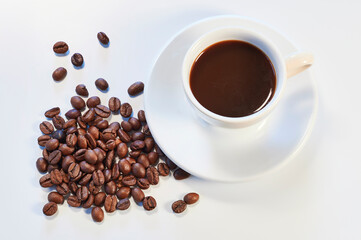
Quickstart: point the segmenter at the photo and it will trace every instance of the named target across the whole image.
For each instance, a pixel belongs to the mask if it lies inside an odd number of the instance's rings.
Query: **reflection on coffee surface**
[[[247,116],[257,112],[265,106],[273,97],[276,85],[276,78],[274,68],[268,56],[261,50],[255,46],[246,42],[235,40],[228,40],[213,44],[201,52],[193,64],[190,74],[190,86],[193,94],[200,104],[209,110],[217,114],[228,117],[238,117]]]

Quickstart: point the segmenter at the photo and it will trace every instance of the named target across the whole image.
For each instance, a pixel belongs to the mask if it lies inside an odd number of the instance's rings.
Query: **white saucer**
[[[308,70],[288,80],[283,97],[276,108],[266,120],[256,126],[240,129],[228,129],[211,126],[201,120],[195,115],[186,99],[182,86],[181,71],[182,61],[187,50],[195,40],[205,33],[213,29],[226,26],[240,26],[259,31],[277,45],[284,56],[297,51],[296,47],[289,41],[278,33],[263,24],[248,19],[235,16],[220,16],[203,20],[192,25],[181,31],[166,47],[162,52],[156,62],[145,89],[145,110],[148,124],[154,138],[166,155],[179,166],[193,175],[206,179],[232,182],[252,179],[280,166],[296,154],[304,143],[312,128],[317,107],[317,96],[314,83]]]

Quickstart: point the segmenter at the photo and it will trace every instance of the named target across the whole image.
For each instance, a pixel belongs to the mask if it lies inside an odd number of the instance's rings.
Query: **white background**
[[[106,239],[126,237],[130,239],[293,239],[361,239],[361,160],[360,153],[361,113],[360,109],[361,1],[302,0],[294,1],[275,0],[271,1],[227,0],[218,1],[194,0],[171,1],[167,0],[127,1],[1,1],[0,2],[0,153],[0,214],[0,239],[62,239],[69,238]],[[54,106],[70,109],[69,100],[77,83],[86,83],[91,95],[99,94],[104,101],[114,95],[135,105],[138,111],[142,105],[142,96],[131,100],[125,91],[130,83],[140,80],[146,82],[156,58],[165,45],[178,31],[197,20],[221,14],[236,14],[261,20],[279,31],[301,47],[314,53],[315,61],[312,72],[319,94],[319,109],[314,130],[304,148],[293,161],[280,170],[255,181],[236,184],[224,184],[207,182],[193,177],[178,183],[171,178],[162,179],[159,185],[147,191],[146,195],[153,195],[158,201],[158,209],[149,213],[134,204],[128,211],[106,214],[103,224],[96,224],[92,221],[88,211],[61,206],[55,217],[47,218],[42,213],[42,207],[46,202],[47,191],[42,189],[37,182],[40,176],[35,167],[35,162],[41,153],[36,140],[40,133],[38,125],[43,119],[43,112]],[[190,191],[200,192],[200,202],[179,216],[171,213],[170,203]],[[52,46],[58,39],[69,43],[71,54],[65,57],[56,57],[52,51]],[[85,67],[81,70],[75,70],[70,63],[70,55],[75,52],[81,52],[85,59]],[[63,82],[55,83],[51,78],[52,71],[61,65],[68,69],[68,76]],[[96,91],[93,82],[97,77],[104,77],[111,85],[107,94]],[[98,31],[105,31],[111,39],[110,47],[106,49],[100,46],[96,38]]]

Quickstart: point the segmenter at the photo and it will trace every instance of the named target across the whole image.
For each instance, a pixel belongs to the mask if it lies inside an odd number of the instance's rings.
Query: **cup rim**
[[[285,72],[286,67],[285,62],[279,49],[269,40],[261,34],[252,30],[243,27],[235,26],[228,26],[215,29],[204,34],[195,41],[187,51],[183,60],[182,65],[182,76],[183,88],[185,92],[187,97],[190,101],[193,106],[197,108],[200,112],[209,117],[215,120],[225,123],[233,124],[237,124],[249,122],[254,122],[261,119],[270,112],[271,112],[279,100],[282,91],[284,87],[284,81],[286,77]],[[261,109],[255,113],[246,116],[236,117],[229,117],[220,115],[209,110],[199,103],[191,90],[190,85],[190,80],[189,78],[191,69],[194,63],[195,57],[191,63],[187,62],[188,57],[194,50],[194,49],[198,44],[209,36],[218,32],[222,32],[225,31],[241,31],[255,37],[263,42],[269,49],[277,60],[277,69],[274,63],[269,56],[269,54],[265,53],[260,47],[251,42],[248,42],[261,50],[270,60],[274,68],[276,76],[276,88],[273,96],[271,100]],[[218,40],[204,48],[203,50],[213,44],[228,40],[223,40]],[[186,67],[190,64],[191,66],[188,71]],[[229,40],[238,40],[236,39],[230,39]],[[200,56],[198,54],[196,57]]]

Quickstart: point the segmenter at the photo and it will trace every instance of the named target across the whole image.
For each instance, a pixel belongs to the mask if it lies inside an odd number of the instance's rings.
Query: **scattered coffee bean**
[[[96,222],[102,222],[104,218],[104,214],[103,210],[99,207],[93,207],[92,211],[91,212],[92,219]]]
[[[67,183],[64,182],[56,186],[56,190],[59,194],[63,195],[67,195],[68,194],[70,190]]]
[[[120,110],[120,106],[121,104],[120,100],[116,97],[112,97],[109,99],[108,106],[109,104],[109,108],[112,112],[116,112]]]
[[[48,135],[43,135],[39,137],[38,138],[38,144],[43,147],[45,147],[46,144],[49,139],[50,141],[51,137]]]
[[[105,211],[110,213],[115,211],[116,209],[117,203],[117,199],[115,195],[110,195],[106,196],[104,204]]]
[[[148,136],[151,136],[151,133],[147,124],[145,124],[143,128],[143,133]],[[158,151],[157,152],[159,155]]]
[[[61,184],[63,179],[61,174],[59,170],[57,169],[55,169],[51,171],[50,174],[51,181],[54,185],[58,185]]]
[[[45,146],[48,151],[53,151],[57,149],[59,145],[59,141],[56,139],[51,139],[48,141],[47,142]]]
[[[144,141],[139,140],[135,140],[137,141],[132,142],[130,146],[131,149],[134,150],[134,151],[143,149],[145,146],[145,145]]]
[[[105,188],[104,189],[106,193],[110,195],[114,195],[116,192],[116,188],[117,188],[115,183],[114,181],[110,181],[105,184]]]
[[[53,117],[52,120],[53,123],[56,129],[61,130],[64,128],[65,121],[61,116],[57,115]]]
[[[129,187],[122,186],[122,188],[121,186],[117,192],[116,191],[116,196],[120,199],[124,199],[129,197],[131,192],[131,188]]]
[[[51,136],[52,138],[57,139],[60,143],[64,143],[66,140],[66,135],[64,131],[62,130],[57,130],[55,131],[51,134]]]
[[[60,41],[56,42],[53,46],[53,51],[58,54],[65,54],[68,50],[69,49],[68,44],[62,41]]]
[[[122,117],[127,118],[131,116],[133,110],[132,109],[131,105],[128,103],[123,103],[120,108],[120,113]]]
[[[159,174],[156,168],[152,166],[151,166],[147,168],[146,173],[147,178],[150,184],[155,185],[157,185],[159,182]]]
[[[136,187],[131,190],[131,194],[134,200],[135,201],[139,203],[143,201],[145,197],[144,193],[140,188]]]
[[[80,207],[81,203],[81,200],[78,199],[77,196],[72,195],[68,197],[67,202],[71,207]]]
[[[147,155],[150,164],[153,165],[154,165],[158,162],[159,158],[158,154],[155,152],[152,152],[148,153],[148,157]]]
[[[54,131],[54,127],[53,126],[50,122],[44,121],[39,125],[39,126],[42,133],[46,134],[50,134]]]
[[[77,96],[73,96],[70,101],[72,106],[73,106],[74,109],[81,110],[85,107],[85,102],[81,97]]]
[[[95,109],[94,109],[96,114],[101,117],[104,118],[106,118],[110,116],[111,112],[108,107],[107,107],[103,105],[97,105]]]
[[[128,88],[128,94],[131,96],[135,96],[141,93],[142,91],[143,93],[144,87],[144,83],[139,81],[134,83]]]
[[[154,139],[151,137],[149,137],[144,140],[145,146],[144,151],[148,153],[152,151],[153,151],[155,144]]]
[[[95,108],[98,104],[99,106],[101,102],[99,97],[95,96],[91,97],[87,100],[87,104],[86,102],[88,108]]]
[[[96,87],[99,89],[103,91],[107,90],[109,86],[106,80],[102,78],[98,78],[95,82]]]
[[[89,95],[89,93],[85,85],[84,84],[80,84],[76,86],[75,92],[79,95],[84,97],[88,97]]]
[[[51,118],[52,118],[60,113],[60,109],[59,107],[55,107],[53,108],[52,108],[46,111],[44,115],[46,116],[44,117]]]
[[[141,127],[141,123],[137,118],[131,117],[130,117],[128,121],[132,126],[132,129],[135,130],[139,130]]]
[[[63,204],[64,200],[64,197],[60,194],[56,192],[50,192],[48,195],[48,200],[49,202],[53,202],[57,204]]]
[[[172,208],[173,212],[177,213],[181,213],[186,210],[187,206],[186,202],[185,202],[182,200],[177,200],[179,201],[175,201],[172,205]]]
[[[69,110],[69,111],[65,113],[66,118],[69,119],[77,119],[81,114],[79,110],[75,109],[73,109]]]
[[[53,80],[56,81],[60,81],[64,79],[65,79],[65,78],[67,74],[67,70],[63,67],[58,67],[60,68],[55,69],[52,75]]]
[[[52,152],[51,152],[48,157],[48,161],[49,163],[54,165],[57,164],[58,164],[62,157],[62,154],[60,150],[56,150]]]
[[[36,162],[36,166],[39,172],[41,173],[45,173],[47,171],[48,163],[44,158],[40,157],[41,158],[38,158]]]
[[[140,110],[139,112],[138,110],[138,118],[141,122],[146,123],[146,119],[144,110]]]
[[[126,186],[130,187],[135,185],[136,183],[136,179],[133,175],[129,175],[124,177],[123,177],[121,182]]]
[[[57,211],[58,208],[56,203],[52,202],[48,202],[50,203],[45,204],[43,208],[43,212],[46,216],[50,216],[54,215]]]
[[[140,178],[138,179],[137,180],[137,184],[139,188],[144,189],[148,189],[150,186],[150,184],[147,178]]]
[[[103,192],[100,192],[95,195],[94,204],[99,207],[103,206],[106,196],[107,195]]]
[[[170,170],[173,170],[177,168],[177,165],[167,157],[166,156],[165,161]]]
[[[116,207],[117,207],[118,210],[125,210],[129,208],[130,206],[130,202],[128,198],[123,198],[125,199],[122,199],[118,202]]]
[[[199,199],[199,195],[196,193],[189,193],[185,195],[183,200],[188,204],[192,204],[196,203]]]
[[[144,198],[143,202],[143,206],[145,210],[150,211],[156,208],[156,201],[152,196],[148,196]]]
[[[146,173],[146,170],[143,165],[139,163],[136,163],[131,166],[132,170],[132,174],[136,177],[138,178],[142,178],[145,177]]]
[[[159,163],[157,167],[158,169],[159,174],[162,176],[168,176],[170,174],[170,170],[168,166],[164,163]]]
[[[89,195],[86,201],[84,203],[83,201],[82,207],[86,209],[90,208],[93,204],[94,202],[94,196],[93,194],[89,194]]]
[[[45,188],[53,186],[53,183],[51,181],[50,174],[45,174],[47,175],[42,176],[39,180],[40,185]]]
[[[83,187],[80,187],[77,191],[76,195],[78,199],[78,200],[83,201],[84,201],[88,198],[89,194],[89,191],[87,187],[85,186],[81,186]]]
[[[150,164],[149,161],[148,157],[144,154],[142,154],[138,157],[137,162],[138,163],[142,164],[145,168],[148,168]]]
[[[71,60],[72,64],[77,67],[81,67],[82,66],[84,61],[83,57],[80,53],[76,53],[72,55]]]
[[[124,158],[128,152],[128,146],[124,143],[120,143],[117,147],[117,154],[120,158]]]
[[[182,180],[187,178],[191,175],[189,173],[180,168],[179,168],[173,172],[175,173],[173,174],[175,179],[178,180]]]
[[[106,45],[109,43],[109,39],[107,35],[103,32],[99,32],[97,35],[98,40],[103,44]]]

